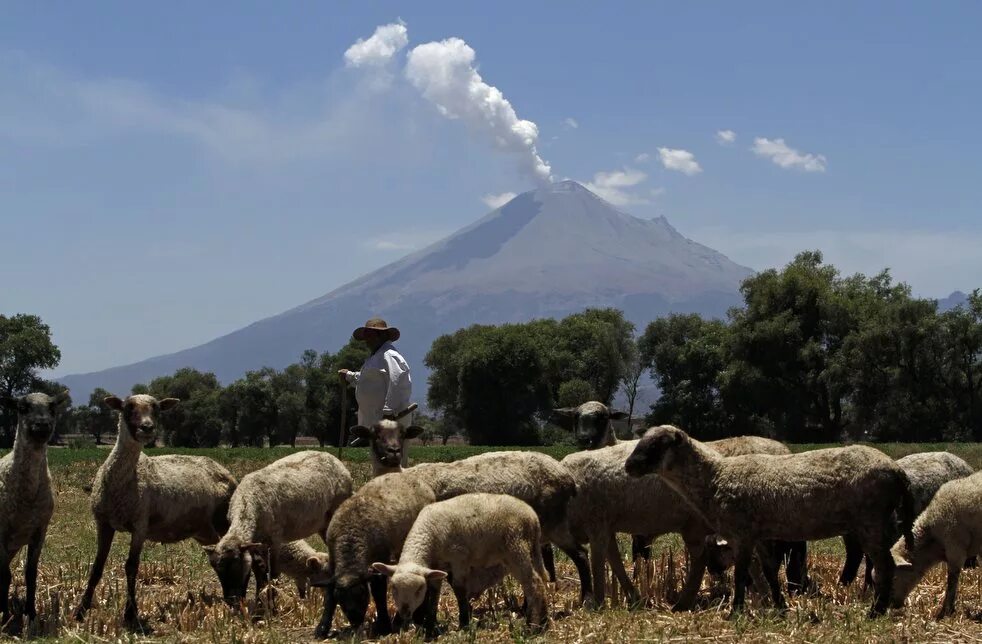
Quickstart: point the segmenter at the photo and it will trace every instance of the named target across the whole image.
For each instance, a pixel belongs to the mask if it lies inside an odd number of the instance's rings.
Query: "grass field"
[[[842,562],[841,540],[818,541],[810,550],[810,574],[819,581],[821,596],[791,600],[791,611],[782,617],[774,612],[764,600],[751,594],[747,616],[727,622],[725,606],[712,602],[707,588],[705,608],[693,613],[673,614],[665,597],[681,585],[684,553],[675,537],[663,537],[657,541],[653,565],[639,574],[649,609],[627,610],[615,593],[611,607],[599,612],[575,607],[579,586],[573,566],[557,553],[559,581],[551,596],[552,625],[541,638],[546,641],[617,642],[653,640],[778,642],[782,641],[819,642],[898,641],[917,642],[982,641],[982,575],[978,569],[965,571],[960,588],[957,616],[938,623],[930,617],[943,592],[943,568],[936,568],[912,594],[910,606],[877,621],[864,619],[871,598],[862,595],[858,583],[845,590],[834,585]],[[56,509],[41,559],[38,636],[60,642],[116,642],[134,638],[119,627],[125,593],[124,559],[129,535],[117,535],[95,605],[83,624],[76,624],[69,617],[80,596],[95,552],[94,524],[89,513],[88,490],[106,449],[49,449],[49,462],[56,489]],[[302,601],[288,579],[280,579],[275,615],[233,614],[220,600],[220,587],[202,551],[193,541],[167,546],[148,544],[144,551],[138,593],[141,613],[154,627],[153,642],[307,642],[319,618],[322,596],[317,589]],[[480,616],[480,627],[461,634],[456,628],[456,604],[448,588],[441,601],[440,622],[448,631],[440,641],[527,641],[520,616],[508,609],[520,602],[515,584],[509,583],[475,603],[475,614]],[[196,453],[214,457],[238,477],[292,451],[286,448],[250,449],[150,450],[154,453]],[[976,469],[982,468],[982,444],[912,445],[878,445],[896,458],[914,452],[946,449],[966,458]],[[412,446],[413,461],[449,461],[486,450],[481,448]],[[345,449],[344,456],[358,486],[369,478],[369,467],[365,449]],[[23,595],[23,575],[20,561],[14,573],[14,592]],[[542,448],[544,452],[560,458],[571,450],[566,448]],[[388,641],[409,642],[418,636],[409,631]],[[339,612],[335,627],[346,626]],[[324,548],[316,536],[310,543]],[[795,450],[815,448],[803,445]]]

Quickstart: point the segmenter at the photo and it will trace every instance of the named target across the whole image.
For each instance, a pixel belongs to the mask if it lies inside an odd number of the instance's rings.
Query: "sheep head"
[[[419,436],[423,431],[422,427],[413,425],[406,427],[401,426],[395,419],[384,419],[369,427],[359,425],[352,427],[350,431],[357,439],[368,442],[370,448],[379,462],[388,467],[397,467],[401,465],[403,452],[406,440]]]
[[[625,463],[625,469],[629,476],[638,477],[653,473],[665,474],[671,472],[677,464],[685,460],[685,456],[691,447],[691,442],[689,436],[678,428],[668,425],[651,428],[638,443]]]
[[[614,440],[613,431],[610,421],[623,419],[628,417],[627,413],[610,409],[600,402],[592,401],[581,404],[577,407],[558,408],[553,410],[550,420],[568,431],[572,431],[579,447],[590,450],[613,444]]]
[[[427,589],[431,582],[440,582],[448,576],[446,572],[430,569],[414,564],[404,564],[397,566],[376,562],[372,566],[375,571],[391,578],[392,597],[400,616],[405,620],[410,620],[414,612],[422,605],[425,600]]]
[[[106,397],[103,401],[106,406],[119,412],[122,423],[132,438],[143,445],[149,444],[156,440],[156,433],[159,422],[159,414],[177,405],[180,401],[176,398],[167,398],[158,400],[152,396],[144,394],[130,395],[125,401],[115,396]]]
[[[204,546],[210,564],[218,576],[222,587],[224,601],[230,605],[236,606],[247,594],[250,575],[254,567],[266,567],[268,558],[269,548],[266,544],[258,543],[228,543],[215,546]]]
[[[53,397],[42,393],[32,393],[19,397],[0,397],[0,405],[16,413],[18,418],[17,427],[17,434],[21,441],[25,439],[33,445],[45,445],[50,438],[54,430],[57,415],[66,403],[70,401],[69,392],[66,390]]]

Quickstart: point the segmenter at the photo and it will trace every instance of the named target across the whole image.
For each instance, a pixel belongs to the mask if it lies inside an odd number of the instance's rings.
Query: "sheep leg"
[[[618,580],[627,598],[630,605],[634,605],[638,603],[640,599],[638,592],[627,573],[620,555],[616,539],[611,539],[608,546],[608,559],[615,576]]]
[[[546,543],[541,547],[541,555],[545,569],[548,574],[548,581],[555,583],[557,579],[555,567],[553,550],[551,544]]]
[[[10,565],[10,558],[7,549],[0,544],[0,632],[6,632],[10,618],[9,609],[9,593],[12,580]]]
[[[442,586],[442,581],[428,582],[423,604],[414,612],[412,617],[413,623],[423,627],[424,633],[427,637],[435,637],[437,634],[437,612],[440,593]]]
[[[376,618],[374,626],[376,636],[387,635],[392,633],[392,625],[388,611],[387,602],[387,577],[377,574],[370,577],[369,584],[372,598],[376,608]]]
[[[545,604],[545,585],[542,579],[535,569],[532,559],[526,555],[523,559],[521,552],[515,552],[509,560],[514,563],[509,566],[509,571],[519,582],[522,587],[526,606],[525,614],[527,625],[533,628],[541,628],[546,625],[547,619]]]
[[[959,579],[964,561],[964,557],[955,560],[957,563],[948,562],[947,573],[947,584],[944,599],[941,607],[935,616],[937,620],[955,614],[955,604]]]
[[[326,639],[330,633],[337,604],[335,594],[335,587],[333,579],[324,586],[324,605],[320,622],[315,629],[314,636],[317,639]]]
[[[253,561],[252,570],[255,580],[255,595],[256,601],[258,604],[261,600],[262,591],[268,586],[270,577],[267,573],[267,567],[256,561]]]
[[[74,614],[74,620],[82,621],[86,613],[91,607],[95,589],[102,577],[114,536],[115,530],[106,524],[98,523],[97,528],[97,552],[82,599]]]
[[[688,611],[693,609],[706,570],[706,555],[704,543],[701,537],[685,542],[689,557],[689,563],[682,591],[677,602],[672,608],[673,612]]]
[[[136,596],[136,585],[140,563],[140,559],[144,542],[144,536],[133,532],[128,555],[125,564],[125,569],[127,580],[127,595],[124,613],[124,622],[128,628],[145,632],[149,631],[148,627],[141,623],[138,616],[138,610]]]
[[[636,561],[640,558],[646,561],[650,560],[651,556],[651,548],[652,538],[646,535],[632,535],[632,561]]]
[[[605,576],[605,565],[607,556],[609,541],[609,534],[605,532],[601,532],[590,538],[590,557],[591,571],[593,578],[593,595],[594,607],[598,609],[603,607],[605,600]]]
[[[592,582],[590,568],[584,548],[578,544],[571,546],[559,546],[562,551],[567,555],[576,567],[580,581],[581,591],[581,603],[586,603],[589,599],[592,588]]]
[[[731,612],[730,616],[732,617],[743,610],[744,606],[747,587],[751,581],[750,576],[750,566],[752,562],[754,549],[751,544],[740,543],[737,549],[735,560],[734,589]]]
[[[869,611],[869,617],[874,617],[884,614],[889,604],[895,567],[894,561],[890,551],[889,529],[876,536],[876,540],[868,544],[861,544],[872,560],[876,575],[874,586],[874,602]]]
[[[785,568],[789,595],[795,595],[802,594],[808,591],[812,585],[807,572],[807,542],[802,541],[787,543],[788,549],[787,557],[785,561]]]
[[[471,617],[471,607],[469,601],[466,585],[458,582],[451,585],[455,597],[457,601],[459,618],[458,621],[460,630],[467,630]]]
[[[865,592],[874,584],[873,575],[873,566],[872,561],[868,555],[864,555],[865,563],[864,578],[863,591]]]
[[[31,622],[35,621],[37,617],[36,606],[36,600],[38,569],[41,551],[44,541],[46,529],[40,529],[31,538],[28,544],[27,557],[25,564],[26,598],[26,604],[25,613],[27,617]]]
[[[778,562],[771,552],[765,546],[757,549],[762,572],[771,593],[773,601],[779,610],[783,612],[787,610],[787,606],[783,594],[778,576],[778,570],[779,566]]]
[[[856,537],[847,534],[843,536],[846,553],[845,563],[839,577],[838,583],[843,586],[848,586],[854,581],[858,573],[859,566],[863,559],[863,551]],[[867,566],[869,566],[869,561],[867,558]]]

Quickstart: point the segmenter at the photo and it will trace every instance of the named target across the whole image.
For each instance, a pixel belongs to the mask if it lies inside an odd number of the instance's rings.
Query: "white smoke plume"
[[[408,45],[408,34],[406,26],[400,22],[378,26],[372,36],[367,39],[359,39],[344,52],[345,63],[350,67],[383,66],[401,50]]]
[[[551,182],[551,167],[539,155],[536,148],[538,129],[535,123],[518,118],[516,111],[498,88],[488,85],[474,67],[475,51],[460,38],[450,38],[442,41],[421,44],[410,51],[405,72],[410,83],[446,117],[464,121],[471,129],[489,134],[496,148],[517,156],[522,174],[541,184]]]

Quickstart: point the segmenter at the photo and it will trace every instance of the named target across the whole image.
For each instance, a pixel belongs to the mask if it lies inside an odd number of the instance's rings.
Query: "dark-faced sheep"
[[[149,395],[132,395],[124,401],[114,396],[105,399],[105,404],[120,413],[116,444],[96,474],[91,499],[97,534],[97,552],[84,594],[74,616],[80,621],[91,606],[95,589],[101,578],[114,536],[117,531],[131,533],[129,553],[125,565],[127,588],[124,622],[131,629],[148,630],[137,617],[136,584],[143,544],[148,540],[167,544],[193,538],[203,545],[216,544],[229,526],[227,515],[230,500],[236,484],[234,477],[218,463],[207,457],[170,455],[149,457],[142,453],[143,446],[155,440],[161,412],[179,403],[175,398],[159,400]]]
[[[53,510],[54,502],[46,455],[47,443],[54,429],[57,414],[68,399],[68,391],[53,397],[40,393],[33,393],[17,398],[0,398],[0,404],[18,416],[13,450],[0,459],[0,545],[0,627],[15,633],[19,632],[19,624],[10,624],[9,591],[12,580],[10,564],[23,547],[27,545],[27,558],[25,566],[26,590],[25,614],[30,622],[36,620],[36,597],[38,566],[41,552]]]
[[[878,576],[871,616],[882,614],[888,606],[894,567],[888,544],[895,510],[903,517],[906,537],[910,539],[912,499],[906,474],[894,461],[880,451],[863,446],[824,449],[784,456],[754,454],[727,458],[674,427],[663,426],[648,430],[624,465],[632,477],[656,473],[695,508],[717,532],[734,545],[736,565],[733,611],[742,610],[751,559],[755,548],[764,540],[804,541],[853,534],[873,559]],[[775,604],[783,610],[785,603],[775,572],[766,566],[764,570]]]

